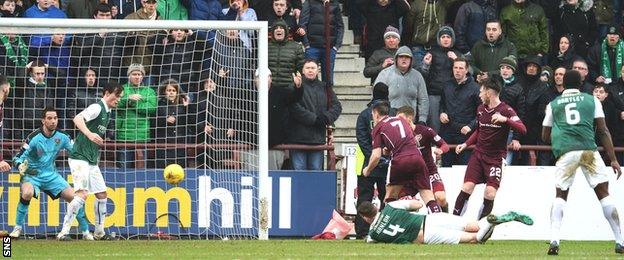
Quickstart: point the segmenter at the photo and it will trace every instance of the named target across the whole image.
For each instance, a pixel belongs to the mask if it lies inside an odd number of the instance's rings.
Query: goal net
[[[266,22],[182,21],[85,20],[29,19],[2,19],[0,24],[0,74],[10,78],[11,91],[4,103],[2,150],[5,160],[12,158],[17,154],[30,134],[42,125],[42,113],[45,107],[55,107],[58,115],[58,129],[64,131],[74,140],[79,133],[71,120],[88,106],[101,100],[103,84],[114,81],[124,86],[124,92],[110,119],[98,164],[107,186],[108,203],[105,231],[118,237],[162,239],[191,238],[266,239],[268,235],[270,200],[267,159],[268,143],[268,101],[267,34]],[[31,237],[51,237],[60,231],[67,204],[63,199],[54,200],[42,190],[37,199],[32,198],[23,226],[23,235]],[[17,206],[20,200],[20,174],[15,170],[0,175],[0,230],[11,231],[16,224]],[[162,171],[169,164],[180,164],[185,170],[185,179],[177,185],[166,183]],[[72,183],[66,152],[56,159],[57,172]],[[91,233],[96,219],[94,211],[95,196],[90,195],[84,206]],[[71,234],[80,235],[82,228],[75,222]],[[36,154],[41,155],[52,147],[37,147]]]

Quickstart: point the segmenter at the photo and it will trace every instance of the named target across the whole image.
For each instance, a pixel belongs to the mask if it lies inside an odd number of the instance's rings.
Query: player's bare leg
[[[615,252],[619,254],[624,254],[624,243],[621,231],[619,214],[615,205],[614,199],[609,195],[608,188],[608,182],[604,182],[597,185],[594,189],[596,195],[601,204],[603,211],[603,213],[609,224],[613,232],[616,244],[615,247]]]
[[[18,203],[16,219],[16,224],[13,230],[9,235],[10,237],[15,238],[19,238],[22,232],[26,214],[27,214],[29,204],[31,200],[34,195],[34,188],[31,183],[25,182],[21,184],[20,192],[21,194],[19,203]]]
[[[386,194],[384,200],[385,204],[386,203],[397,200],[399,197],[399,195],[403,187],[403,185],[388,185],[390,184],[386,185]]]
[[[466,209],[466,204],[472,193],[474,191],[475,183],[471,182],[464,182],[464,183],[460,192],[456,200],[453,212],[454,215],[463,215]]]
[[[88,222],[85,215],[84,208],[83,206],[77,213],[76,215],[76,219],[77,219],[79,223],[80,231],[82,232],[83,238],[84,240],[88,240],[90,241],[94,240],[94,239],[93,235],[89,232],[88,227]],[[64,199],[67,203],[71,203],[71,201],[75,198],[75,194],[72,188],[70,187],[67,188],[61,192],[60,197]]]
[[[443,212],[448,212],[448,203],[446,199],[446,195],[445,191],[437,191],[433,193],[436,201],[441,208]]]
[[[482,218],[488,216],[491,212],[493,208],[494,201],[497,191],[498,190],[494,187],[487,185],[484,192],[484,200],[482,206],[480,210],[479,218]]]
[[[96,218],[95,219],[95,228],[94,235],[96,239],[101,239],[105,237],[104,227],[106,212],[107,214],[107,196],[106,192],[100,192],[95,194],[96,202],[94,206],[95,214]]]

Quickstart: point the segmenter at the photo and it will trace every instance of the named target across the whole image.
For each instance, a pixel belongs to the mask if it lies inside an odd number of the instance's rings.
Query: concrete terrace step
[[[344,114],[341,114],[337,121],[335,123],[336,128],[354,128],[356,124],[358,115],[356,114],[348,114],[342,113]]]
[[[358,45],[352,44],[346,45],[348,44],[343,43],[343,46],[338,50],[338,54],[344,54],[342,53],[349,54],[358,54],[360,46]]]
[[[337,68],[345,68],[349,70],[350,71],[363,71],[364,67],[365,67],[365,63],[363,58],[349,58],[345,59],[341,58],[336,58],[334,67]]]
[[[369,86],[370,84],[370,79],[366,78],[365,79],[361,73],[338,72],[334,72],[334,84],[340,86],[357,86],[362,87]]]
[[[359,87],[355,86],[349,86],[337,85],[339,86],[334,86],[334,92],[338,95],[344,94],[349,95],[371,95],[373,89],[369,86],[363,86]]]
[[[370,101],[370,96],[368,99],[364,100],[365,99],[357,100],[350,100],[340,96],[338,98],[340,102],[342,107],[342,111],[341,118],[343,114],[344,115],[350,115],[348,114],[356,115],[358,114],[367,107],[367,105]]]
[[[354,128],[338,128],[340,129],[335,129],[334,134],[335,137],[355,137],[356,135],[356,129]]]

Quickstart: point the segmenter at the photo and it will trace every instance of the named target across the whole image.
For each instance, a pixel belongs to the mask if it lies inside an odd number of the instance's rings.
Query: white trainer
[[[82,234],[82,236],[83,240],[92,241],[94,241],[95,240],[93,235],[88,231],[84,231]]]
[[[22,227],[20,226],[15,226],[13,230],[9,235],[9,237],[14,238],[19,238],[21,234],[22,230]]]

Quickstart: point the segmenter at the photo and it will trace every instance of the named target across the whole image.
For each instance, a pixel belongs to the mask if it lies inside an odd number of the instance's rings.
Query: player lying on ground
[[[532,225],[533,221],[530,217],[512,211],[500,216],[491,215],[478,221],[469,221],[461,217],[446,213],[438,213],[423,215],[413,212],[424,206],[420,200],[399,200],[388,203],[380,213],[374,204],[367,202],[362,203],[357,210],[364,220],[371,224],[367,242],[398,243],[443,244],[450,244],[486,242],[491,236],[496,225],[507,222],[516,221],[528,225]]]
[[[373,149],[368,164],[363,171],[363,176],[369,176],[378,163],[382,155],[382,150],[391,153],[391,159],[386,189],[386,202],[396,200],[402,188],[407,185],[414,185],[423,200],[427,202],[426,206],[432,212],[441,212],[441,208],[435,201],[429,180],[429,175],[421,153],[415,141],[413,132],[408,122],[400,117],[393,117],[389,116],[390,104],[385,101],[376,103],[372,105],[372,115],[374,126],[371,136],[373,140],[372,145]]]
[[[576,171],[580,167],[587,181],[594,191],[602,207],[603,213],[611,228],[615,238],[615,253],[624,254],[624,243],[620,227],[620,221],[614,198],[609,195],[608,182],[610,178],[608,169],[598,151],[595,140],[595,134],[599,137],[611,162],[610,166],[619,178],[621,174],[621,169],[615,155],[610,133],[606,125],[604,112],[600,101],[591,95],[578,91],[582,83],[580,74],[574,70],[566,71],[563,81],[565,89],[561,95],[547,105],[542,131],[542,138],[544,142],[552,144],[553,155],[557,158],[555,174],[556,186],[556,196],[551,209],[551,243],[548,251],[548,255],[558,255],[559,249],[559,233],[569,189],[573,183]]]
[[[416,117],[414,109],[410,106],[402,106],[397,111],[397,116],[406,120],[412,128],[414,132],[415,140],[422,155],[428,170],[431,186],[436,202],[440,205],[443,212],[448,212],[448,203],[446,199],[445,187],[439,174],[432,153],[432,144],[437,146],[433,151],[437,157],[449,151],[449,148],[447,144],[432,128],[419,124],[414,124],[412,120]],[[405,186],[398,197],[407,196],[405,195],[414,196],[417,192],[417,190],[409,186]]]
[[[25,141],[22,148],[13,161],[19,170],[21,177],[20,200],[17,207],[16,224],[10,236],[14,238],[18,238],[22,232],[30,201],[33,197],[37,198],[42,190],[44,192],[54,199],[61,197],[69,203],[74,199],[74,191],[68,183],[57,171],[55,165],[55,161],[60,150],[64,149],[69,152],[72,148],[72,143],[70,137],[65,133],[56,129],[58,122],[57,112],[52,108],[47,108],[43,110],[42,119],[42,127],[32,132]],[[87,220],[84,213],[84,209],[80,208],[78,215],[78,220],[83,236],[84,240],[93,240],[93,236],[89,233]]]

